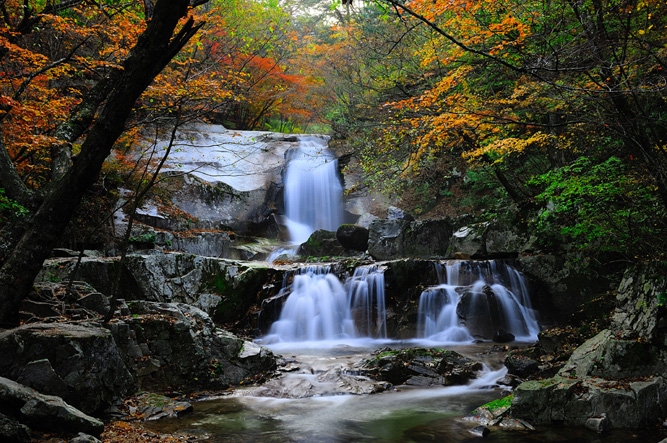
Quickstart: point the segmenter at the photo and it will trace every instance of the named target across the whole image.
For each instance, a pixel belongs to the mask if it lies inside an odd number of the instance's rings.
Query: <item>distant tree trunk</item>
[[[53,183],[44,196],[35,213],[27,222],[21,237],[11,251],[0,269],[0,326],[12,326],[18,324],[18,310],[21,300],[30,292],[34,280],[71,218],[87,189],[95,182],[104,161],[110,153],[115,142],[123,132],[125,123],[136,101],[156,76],[180,50],[201,26],[191,19],[176,32],[178,21],[187,14],[190,0],[159,0],[155,6],[153,17],[124,62],[122,71],[115,76],[103,106],[81,146],[80,152],[72,166],[61,179]]]

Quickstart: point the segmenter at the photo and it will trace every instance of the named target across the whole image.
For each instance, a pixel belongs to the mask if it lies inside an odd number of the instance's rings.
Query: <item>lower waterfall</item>
[[[418,323],[418,337],[440,342],[465,342],[477,337],[490,339],[499,329],[508,332],[520,339],[535,340],[540,329],[537,321],[535,312],[532,308],[525,278],[521,273],[503,261],[493,261],[479,262],[456,262],[447,265],[435,264],[440,284],[422,291],[419,302]]]
[[[386,338],[386,314],[384,294],[384,280],[383,271],[374,266],[356,268],[354,274],[343,283],[333,274],[329,266],[307,266],[300,269],[294,277],[291,285],[282,289],[289,293],[285,301],[278,320],[272,324],[269,334],[264,339],[264,343],[333,340],[364,337]]]

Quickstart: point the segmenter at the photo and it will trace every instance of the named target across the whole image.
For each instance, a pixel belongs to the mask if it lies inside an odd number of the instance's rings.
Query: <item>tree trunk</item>
[[[27,224],[25,231],[0,270],[0,326],[12,326],[18,324],[18,309],[21,301],[31,290],[34,279],[64,230],[87,189],[95,182],[103,164],[118,137],[123,133],[125,123],[137,99],[157,75],[197,31],[201,25],[195,25],[192,18],[174,35],[179,20],[187,14],[189,0],[159,0],[155,6],[153,17],[146,29],[140,36],[124,63],[122,72],[117,78],[99,115],[82,145],[80,153],[70,170],[50,188],[42,203]]]

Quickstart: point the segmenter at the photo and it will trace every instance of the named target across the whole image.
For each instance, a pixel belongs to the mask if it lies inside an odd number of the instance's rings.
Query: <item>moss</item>
[[[495,415],[497,411],[510,407],[512,403],[513,399],[513,393],[511,395],[489,402],[481,406],[475,410],[475,412],[484,409],[488,410]]]

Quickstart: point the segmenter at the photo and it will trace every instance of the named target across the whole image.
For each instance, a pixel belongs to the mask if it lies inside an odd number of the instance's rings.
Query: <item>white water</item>
[[[348,340],[365,337],[385,338],[387,334],[383,271],[374,267],[358,267],[353,276],[348,278],[344,284],[333,274],[328,266],[305,266],[295,275],[291,287],[282,289],[289,292],[278,321],[274,322],[269,333],[261,342],[266,343],[293,342],[316,342]]]
[[[314,231],[320,229],[335,231],[343,222],[343,190],[338,174],[338,165],[336,157],[327,148],[325,140],[314,137],[302,137],[300,141],[298,151],[292,152],[289,159],[284,179],[284,194],[285,212],[291,243],[298,244],[305,242]]]
[[[489,311],[487,295],[483,292],[486,285],[490,288],[498,304],[501,324],[499,328],[514,334],[518,340],[535,340],[540,329],[536,317],[536,313],[532,308],[526,283],[520,272],[500,260],[486,262],[463,262],[465,269],[461,269],[462,261],[443,266],[436,264],[438,277],[441,284],[423,291],[419,303],[418,326],[419,336],[431,341],[444,342],[466,342],[474,339],[466,324],[458,315],[457,309],[464,293],[469,293],[472,298],[470,312],[476,316],[482,316]],[[462,276],[468,280],[469,285],[463,285],[460,280]]]

